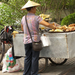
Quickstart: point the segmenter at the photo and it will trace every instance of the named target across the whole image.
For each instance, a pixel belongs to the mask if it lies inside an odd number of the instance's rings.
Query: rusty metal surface
[[[50,46],[45,48],[41,51],[40,56],[47,57],[61,58],[71,58],[75,57],[75,45],[74,47],[75,43],[75,32],[70,32],[66,33],[43,33],[50,38],[51,44]]]
[[[14,55],[17,56],[25,56],[25,53],[23,41],[23,34],[16,34],[16,36],[17,37],[13,38],[14,50]]]
[[[75,47],[74,44],[75,46],[75,38],[74,40],[75,36],[75,32],[68,32],[66,33],[44,33],[45,35],[46,36],[50,38],[51,45],[48,47],[44,47],[43,50],[40,51],[40,57],[47,57],[60,58],[71,58],[75,57],[75,49],[74,51]],[[17,56],[25,56],[25,53],[23,41],[23,34],[16,34],[16,37],[14,38],[13,39],[15,54]]]

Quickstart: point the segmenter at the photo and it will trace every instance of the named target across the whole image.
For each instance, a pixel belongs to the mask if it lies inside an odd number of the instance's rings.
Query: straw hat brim
[[[21,10],[25,10],[27,8],[36,6],[40,6],[40,4],[39,3],[35,3],[35,2],[29,0],[21,9]]]

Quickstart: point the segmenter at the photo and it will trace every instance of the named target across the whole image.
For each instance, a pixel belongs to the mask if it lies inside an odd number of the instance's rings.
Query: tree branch
[[[1,22],[0,25],[4,26]]]

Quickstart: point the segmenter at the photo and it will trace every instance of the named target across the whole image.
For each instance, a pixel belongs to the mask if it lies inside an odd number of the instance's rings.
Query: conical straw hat
[[[27,8],[37,6],[41,6],[39,5],[41,4],[37,3],[34,2],[30,0],[20,9],[23,10]]]

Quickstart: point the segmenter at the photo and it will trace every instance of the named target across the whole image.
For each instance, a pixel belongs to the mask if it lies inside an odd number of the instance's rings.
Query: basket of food
[[[70,32],[75,31],[75,24],[69,24],[71,25],[66,26],[68,25],[60,26],[59,26],[55,29],[49,30],[49,32]]]

